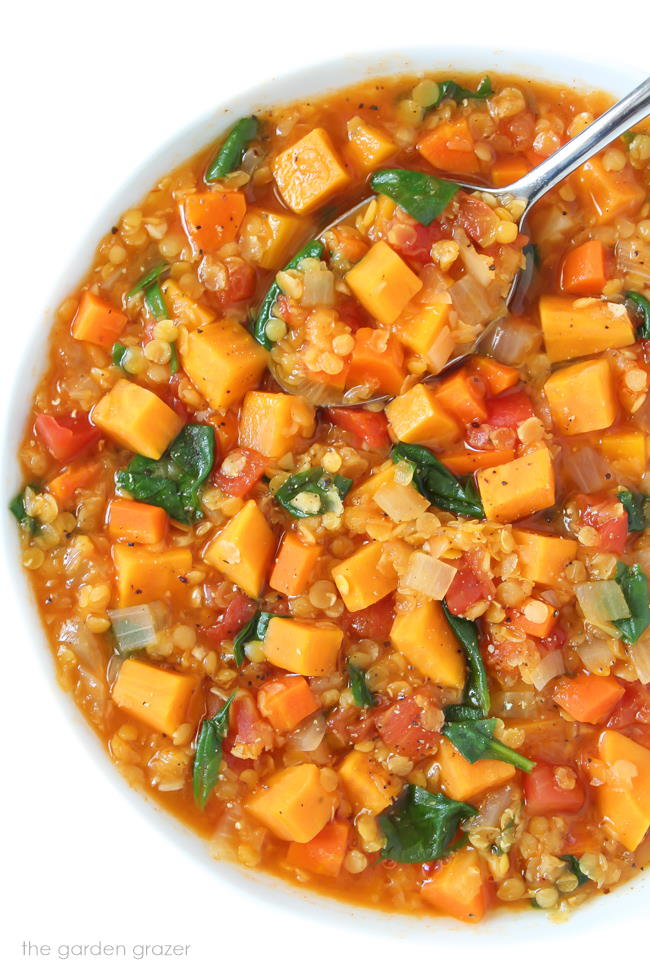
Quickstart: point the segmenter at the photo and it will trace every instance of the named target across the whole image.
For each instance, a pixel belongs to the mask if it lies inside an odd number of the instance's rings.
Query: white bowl
[[[499,71],[586,88],[599,88],[621,95],[640,81],[643,72],[615,64],[599,64],[549,55],[523,51],[513,53],[465,47],[415,48],[399,55],[391,51],[336,60],[271,81],[249,91],[192,124],[152,152],[123,187],[106,191],[106,201],[96,213],[90,214],[76,249],[59,255],[59,280],[53,292],[38,294],[38,311],[32,330],[26,325],[18,340],[23,356],[15,371],[3,435],[4,462],[1,477],[3,504],[2,540],[6,573],[13,583],[13,605],[4,609],[12,616],[23,650],[40,679],[50,680],[60,713],[54,717],[71,725],[82,740],[92,762],[101,766],[114,785],[115,818],[119,821],[113,841],[137,810],[156,828],[152,841],[158,845],[175,844],[205,867],[205,888],[227,897],[226,885],[232,885],[257,908],[260,900],[323,925],[371,936],[413,942],[436,942],[436,950],[457,945],[462,938],[463,949],[478,953],[489,947],[499,947],[507,937],[509,946],[540,943],[552,935],[556,946],[560,941],[589,939],[600,926],[623,926],[625,932],[645,915],[650,891],[650,877],[641,877],[607,897],[596,897],[574,914],[569,924],[551,928],[543,911],[499,911],[476,928],[442,918],[379,913],[323,898],[259,872],[245,870],[229,863],[214,864],[202,842],[172,818],[129,789],[106,756],[93,732],[84,724],[70,697],[61,695],[52,679],[50,658],[26,579],[18,568],[20,555],[15,522],[6,512],[6,501],[19,489],[21,477],[16,457],[34,385],[44,366],[44,351],[39,360],[29,342],[48,327],[48,316],[84,274],[97,241],[126,208],[137,203],[156,179],[214,139],[233,120],[264,107],[335,89],[373,76],[422,71]]]

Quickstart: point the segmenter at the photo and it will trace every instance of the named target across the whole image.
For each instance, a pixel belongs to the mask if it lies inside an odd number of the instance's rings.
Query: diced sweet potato
[[[314,433],[315,419],[314,407],[301,397],[292,395],[254,390],[246,393],[239,420],[239,441],[240,445],[256,450],[266,458],[279,458],[294,448],[297,437],[309,437]]]
[[[95,406],[92,413],[92,422],[122,447],[152,459],[158,460],[183,427],[183,421],[163,400],[150,390],[122,378]]]
[[[644,432],[638,429],[617,429],[616,432],[603,434],[600,439],[600,449],[604,457],[614,465],[617,470],[624,474],[634,478],[640,479],[647,470],[648,459],[647,438]]]
[[[566,435],[576,435],[609,428],[615,420],[618,406],[612,373],[608,360],[603,358],[578,363],[558,370],[549,377],[544,386],[554,424],[559,432]]]
[[[181,289],[173,279],[169,278],[161,286],[171,318],[190,331],[205,325],[214,320],[215,314],[213,310],[195,301]]]
[[[367,253],[347,274],[345,278],[346,282],[357,299],[376,320],[386,326],[392,325],[410,301],[422,288],[422,282],[401,257],[384,241],[379,241],[373,245]]]
[[[319,702],[304,677],[300,675],[289,675],[267,681],[259,688],[257,702],[260,712],[278,732],[285,733],[294,729],[308,716],[319,708]]]
[[[314,839],[307,843],[290,843],[285,861],[288,865],[300,870],[332,878],[337,878],[341,870],[349,841],[350,826],[347,822],[335,821],[326,825]]]
[[[300,843],[308,843],[324,828],[331,818],[336,807],[336,795],[323,787],[319,766],[311,763],[305,763],[287,768],[275,773],[265,780],[245,803],[246,809],[281,840]]]
[[[113,546],[112,553],[117,575],[118,600],[121,607],[143,604],[157,600],[183,603],[186,599],[189,589],[186,577],[192,566],[192,555],[188,548],[176,548],[161,552],[152,552],[145,548],[131,544],[118,543]]]
[[[419,383],[387,404],[385,411],[396,439],[408,443],[419,443],[436,448],[447,446],[461,438],[461,428],[457,420],[447,412],[427,385]]]
[[[332,576],[348,612],[354,612],[364,609],[377,602],[397,587],[397,575],[392,565],[383,555],[383,543],[376,541],[361,546],[355,553],[332,569]]]
[[[446,619],[440,603],[432,601],[428,601],[421,606],[406,613],[397,615],[390,634],[391,642],[421,674],[441,686],[462,689],[466,678],[465,658],[458,641]]]
[[[650,827],[650,750],[614,730],[605,730],[599,738],[599,757],[609,768],[609,780],[597,788],[598,802],[605,829],[627,849],[632,852],[638,847]]]
[[[436,400],[463,425],[474,423],[480,423],[486,420],[488,414],[485,400],[484,385],[481,379],[465,368],[460,368],[447,378],[443,379],[438,385],[435,392]]]
[[[555,500],[555,481],[551,456],[548,448],[544,447],[506,464],[478,472],[477,481],[486,516],[490,520],[505,523],[516,521],[552,505]]]
[[[226,525],[208,546],[203,556],[204,560],[216,568],[228,579],[253,598],[257,598],[262,590],[275,548],[275,537],[271,528],[255,501],[251,499],[243,507]]]
[[[568,539],[515,529],[513,533],[522,574],[527,579],[547,586],[557,586],[564,578],[564,574],[567,564],[575,558],[577,550],[577,541]]]
[[[349,388],[361,385],[369,387],[374,394],[394,396],[398,394],[406,376],[406,372],[403,365],[404,355],[403,347],[396,338],[383,329],[364,327],[358,329],[354,335],[355,343],[348,369],[345,378],[345,385]]]
[[[128,659],[123,662],[111,692],[114,703],[136,719],[140,720],[153,729],[169,736],[173,735],[177,728],[190,717],[191,703],[199,684],[195,676],[177,673],[133,659]]]
[[[347,185],[350,179],[332,144],[330,137],[325,129],[317,127],[297,142],[279,154],[273,165],[273,173],[280,195],[288,207],[297,213],[306,213],[321,205],[331,196]]]
[[[480,164],[474,149],[474,143],[467,120],[463,118],[455,121],[445,122],[438,125],[424,136],[417,145],[417,149],[432,166],[444,172],[470,174],[479,172]]]
[[[283,539],[269,581],[269,587],[288,596],[296,596],[304,593],[309,585],[316,563],[322,552],[322,545],[305,543],[297,532],[288,532]]]
[[[287,213],[280,213],[256,207],[249,207],[240,230],[240,243],[244,256],[265,270],[275,270],[285,265],[297,249],[305,232],[305,226],[302,220]]]
[[[482,759],[474,763],[468,762],[447,738],[442,736],[437,756],[440,766],[441,780],[445,794],[458,801],[469,801],[489,789],[495,789],[511,780],[516,775],[516,768],[511,764],[490,759]]]
[[[246,198],[242,192],[212,191],[190,194],[184,197],[182,211],[185,229],[195,255],[212,252],[236,239],[246,211]]]
[[[230,319],[225,319],[200,326],[180,337],[179,350],[182,365],[189,378],[213,409],[222,410],[239,401],[247,391],[257,386],[267,365],[267,353],[240,324]]]
[[[349,120],[347,124],[348,140],[347,152],[351,159],[362,172],[373,170],[397,151],[397,146],[383,129],[368,123],[358,116]]]
[[[343,637],[343,631],[332,623],[326,622],[316,622],[280,617],[275,617],[270,620],[262,648],[267,660],[275,666],[294,673],[312,677],[321,676],[332,673],[336,668],[337,660]]]
[[[465,922],[476,923],[482,919],[489,905],[489,879],[486,868],[478,853],[472,849],[458,851],[438,866],[429,879],[425,880],[420,891],[422,898],[439,912]]]
[[[395,799],[401,790],[402,785],[400,780],[386,771],[383,767],[368,754],[353,749],[343,760],[338,768],[339,777],[356,812],[366,810],[376,816],[389,806]]]
[[[94,294],[92,291],[87,290],[82,293],[79,305],[71,326],[72,336],[78,340],[89,342],[109,350],[122,333],[128,321],[127,316],[108,302]]]
[[[595,299],[584,306],[579,299],[564,296],[546,295],[539,300],[539,313],[547,354],[553,363],[595,354],[606,350],[627,347],[635,342],[634,328],[624,305]]]
[[[501,156],[493,165],[491,171],[491,184],[496,187],[503,187],[508,186],[522,178],[529,171],[530,166],[524,157],[517,155]]]
[[[417,297],[407,305],[393,324],[393,331],[397,338],[408,348],[425,359],[429,351],[443,329],[448,323],[449,313],[451,305],[441,300],[420,302]]]
[[[585,208],[590,211],[595,225],[606,224],[620,216],[634,214],[646,199],[646,192],[636,178],[633,170],[629,165],[622,171],[608,172],[604,167],[601,157],[595,157],[586,162],[577,170],[574,178],[580,200]]]
[[[464,449],[440,455],[441,462],[453,473],[457,475],[468,475],[484,469],[505,464],[515,459],[515,449],[473,450]]]

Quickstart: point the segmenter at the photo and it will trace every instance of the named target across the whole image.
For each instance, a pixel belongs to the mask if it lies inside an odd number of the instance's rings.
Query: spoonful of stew
[[[276,381],[286,392],[302,395],[317,406],[349,406],[385,403],[416,383],[429,381],[462,364],[468,355],[478,352],[496,352],[505,329],[517,329],[513,315],[534,271],[536,252],[526,221],[531,208],[545,193],[650,113],[650,78],[646,80],[528,173],[503,173],[508,185],[488,188],[457,177],[441,178],[412,168],[376,169],[368,179],[372,194],[332,221],[318,235],[303,246],[285,268],[279,272],[259,307],[252,329],[256,340],[270,351],[270,369]],[[438,126],[416,146],[421,157],[440,167],[442,127]],[[594,203],[606,218],[615,217],[618,204],[604,193]],[[590,179],[588,192],[593,194],[597,179]]]

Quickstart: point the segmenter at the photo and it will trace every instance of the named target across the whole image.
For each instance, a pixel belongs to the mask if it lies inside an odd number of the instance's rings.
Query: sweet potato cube
[[[306,213],[320,206],[330,197],[347,185],[350,178],[333,146],[330,136],[324,128],[317,127],[297,142],[279,154],[273,165],[273,173],[279,193],[288,207],[297,213]]]
[[[389,461],[378,470],[359,485],[352,490],[346,499],[346,503],[353,503],[364,504],[372,500],[376,492],[381,488],[385,486],[394,484],[395,464]]]
[[[354,337],[355,343],[345,378],[345,384],[349,389],[361,385],[368,386],[374,394],[397,395],[407,375],[403,365],[404,353],[401,343],[384,329],[367,327],[362,327],[356,331]]]
[[[519,560],[519,567],[524,578],[544,585],[555,586],[563,579],[567,564],[575,558],[578,544],[575,540],[556,537],[515,529],[513,535]]]
[[[173,279],[167,279],[161,286],[171,317],[175,321],[190,331],[207,324],[215,319],[215,314],[213,310],[195,301],[184,291],[179,287]]]
[[[225,319],[200,326],[180,337],[179,349],[182,366],[189,378],[213,409],[222,410],[242,399],[247,391],[258,385],[267,364],[267,353],[240,324],[230,319]]]
[[[490,520],[505,523],[516,521],[552,505],[555,500],[555,482],[551,455],[547,448],[543,447],[506,464],[480,471],[477,475],[477,481],[486,516]]]
[[[424,136],[417,145],[418,151],[433,167],[446,172],[469,174],[479,172],[480,164],[474,149],[474,143],[467,120],[463,118],[450,122],[444,122],[438,125]]]
[[[497,788],[514,778],[516,770],[512,764],[490,759],[482,759],[474,763],[468,762],[447,738],[441,737],[437,758],[440,764],[441,780],[444,791],[448,796],[458,801],[468,801],[488,790]]]
[[[245,257],[265,270],[275,270],[285,265],[297,249],[305,231],[305,225],[301,219],[286,213],[280,213],[256,207],[249,207],[240,230],[240,246]]]
[[[499,158],[492,167],[491,172],[491,185],[498,187],[503,187],[508,186],[522,178],[531,168],[527,161],[524,157],[516,155],[510,155]]]
[[[301,397],[287,394],[258,391],[249,391],[245,397],[239,420],[239,441],[240,445],[256,450],[266,458],[280,458],[294,448],[298,437],[309,437],[314,433],[315,419],[314,407]]]
[[[485,384],[489,393],[494,397],[516,385],[520,378],[518,369],[504,364],[489,356],[475,355],[470,358],[468,366],[471,373],[479,376]]]
[[[325,789],[321,781],[320,770],[316,764],[306,763],[289,767],[275,773],[265,780],[245,803],[247,810],[281,840],[300,843],[308,843],[321,831],[330,820],[336,807],[336,797],[334,793]]]
[[[646,198],[646,192],[635,176],[633,170],[629,165],[619,172],[609,172],[605,170],[601,158],[595,157],[586,162],[576,171],[575,180],[579,198],[585,208],[591,212],[594,224],[600,225],[608,223],[618,217],[632,214],[642,205]]]
[[[489,906],[489,878],[485,864],[476,851],[472,849],[464,849],[456,852],[441,864],[423,884],[420,890],[422,898],[439,912],[465,922],[476,923],[482,919]]]
[[[406,613],[397,615],[391,630],[390,639],[396,650],[404,655],[407,659],[423,676],[444,687],[463,689],[466,677],[465,658],[458,641],[447,621],[440,602],[428,601],[421,606]]]
[[[304,542],[297,532],[288,532],[283,538],[269,581],[269,587],[288,596],[296,596],[304,593],[311,580],[316,563],[322,552],[322,545]]]
[[[348,140],[348,154],[358,168],[362,171],[370,171],[378,166],[397,151],[397,147],[385,131],[378,127],[370,124],[357,116],[349,120],[347,124]]]
[[[114,703],[136,719],[140,720],[155,730],[170,736],[190,717],[191,703],[198,686],[197,678],[191,675],[177,673],[130,658],[123,662],[111,692]]]
[[[257,598],[262,590],[275,548],[275,538],[271,528],[255,501],[250,499],[209,544],[203,555],[204,560],[214,567],[233,583],[238,586],[252,598]]]
[[[118,602],[121,607],[143,604],[157,600],[179,602],[185,601],[189,588],[186,577],[192,566],[192,555],[188,548],[176,548],[161,552],[152,552],[145,548],[131,544],[118,543],[113,546],[112,552],[117,578]]]
[[[163,400],[150,390],[121,378],[110,391],[104,395],[92,411],[92,421],[109,437],[124,448],[152,459],[159,459],[170,444],[180,432],[184,424],[182,419]]]
[[[403,442],[424,444],[433,448],[445,447],[461,438],[462,429],[457,421],[438,401],[431,389],[423,383],[419,383],[387,404],[385,412],[396,439]]]
[[[539,313],[547,354],[553,363],[595,354],[606,350],[626,347],[636,342],[634,329],[624,304],[595,299],[586,305],[575,304],[581,300],[572,297],[547,295],[539,299]]]
[[[598,787],[597,793],[599,806],[605,829],[632,853],[639,845],[650,827],[650,750],[616,731],[606,730],[601,735],[599,741],[599,757],[610,769],[612,780]]]
[[[302,675],[289,675],[284,677],[267,681],[259,688],[257,702],[260,712],[269,722],[275,730],[281,733],[289,732],[299,725],[304,719],[319,708],[319,701]]]
[[[416,298],[407,305],[393,324],[393,332],[402,343],[418,355],[426,359],[427,354],[443,329],[448,323],[450,304],[440,300],[427,303],[421,302]]]
[[[474,473],[480,470],[505,464],[515,459],[515,449],[478,450],[459,449],[439,456],[440,461],[454,474],[463,476]]]
[[[447,378],[443,379],[437,387],[435,394],[437,400],[446,410],[457,418],[461,424],[465,425],[477,422],[482,422],[488,417],[484,392],[484,385],[481,379],[465,368],[460,368]]]
[[[183,223],[195,255],[212,252],[236,239],[246,211],[246,199],[243,193],[211,190],[206,192],[189,194],[184,199],[182,209]]]
[[[82,294],[77,311],[71,325],[72,334],[75,339],[92,343],[107,349],[111,348],[114,342],[118,339],[127,323],[127,316],[108,302],[86,289]]]
[[[635,429],[618,430],[614,433],[606,433],[600,437],[600,449],[604,457],[612,463],[618,471],[630,477],[640,479],[647,469],[648,456],[646,435],[641,430]]]
[[[402,785],[400,780],[386,771],[378,762],[365,753],[352,749],[338,767],[338,773],[350,801],[356,812],[365,810],[376,816],[389,806],[395,799],[401,790]]]
[[[395,590],[398,579],[392,564],[383,554],[383,544],[378,540],[361,546],[355,553],[332,569],[332,576],[348,611],[353,612],[367,608]]]
[[[554,424],[559,433],[567,435],[576,435],[609,428],[616,418],[618,404],[611,369],[607,359],[601,358],[578,363],[558,370],[549,377],[544,386]]]
[[[263,650],[267,660],[275,666],[294,673],[312,677],[327,675],[335,671],[339,652],[343,638],[343,631],[330,622],[315,622],[274,616],[269,623],[263,645]]]
[[[392,325],[405,308],[408,303],[422,288],[422,282],[401,257],[384,241],[379,241],[373,245],[363,258],[345,276],[346,282],[357,299],[376,320],[387,326]]]
[[[347,822],[335,822],[326,825],[314,839],[307,843],[300,843],[292,842],[289,846],[286,858],[286,864],[302,871],[309,872],[324,876],[335,878],[339,875],[347,849],[351,827]]]

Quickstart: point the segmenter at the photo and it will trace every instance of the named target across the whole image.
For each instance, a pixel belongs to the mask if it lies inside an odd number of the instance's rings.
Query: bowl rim
[[[618,94],[639,81],[645,72],[635,65],[605,64],[505,42],[498,49],[475,45],[451,46],[423,45],[405,48],[398,52],[390,48],[335,57],[283,74],[256,85],[187,123],[141,160],[127,180],[107,194],[79,236],[76,248],[62,260],[55,284],[38,299],[40,327],[49,336],[52,311],[85,274],[98,240],[120,213],[137,203],[155,180],[212,142],[236,118],[267,107],[288,104],[307,95],[323,95],[362,81],[397,74],[413,74],[449,70],[499,73],[558,83],[588,91],[603,88]],[[148,823],[154,823],[157,834],[199,863],[216,887],[223,881],[254,901],[271,895],[273,903],[289,914],[318,919],[323,926],[362,924],[375,937],[431,941],[431,937],[452,943],[462,934],[464,948],[478,948],[507,934],[510,941],[540,941],[548,935],[545,912],[497,911],[480,925],[469,926],[445,917],[424,914],[410,915],[381,911],[317,894],[263,871],[247,869],[223,859],[215,864],[204,841],[148,795],[130,787],[111,761],[98,736],[82,716],[71,695],[64,692],[54,680],[58,693],[52,695],[56,716],[79,729],[87,755],[95,762],[99,756],[117,801],[125,800]],[[2,486],[5,500],[1,540],[3,560],[15,583],[15,564],[20,565],[18,535],[5,505],[21,484],[17,456],[31,402],[24,397],[25,388],[33,390],[47,360],[47,343],[43,343],[40,358],[29,347],[21,350],[8,394],[3,433]],[[13,592],[18,609],[25,608],[22,618],[35,667],[49,669],[48,679],[55,676],[54,660],[43,629],[26,571],[21,570]],[[575,913],[569,925],[554,929],[554,939],[579,936],[594,925],[605,921],[613,907],[611,897],[593,897]],[[615,891],[616,905],[631,918],[641,918],[642,902],[638,889],[650,890],[650,878],[636,878]]]

